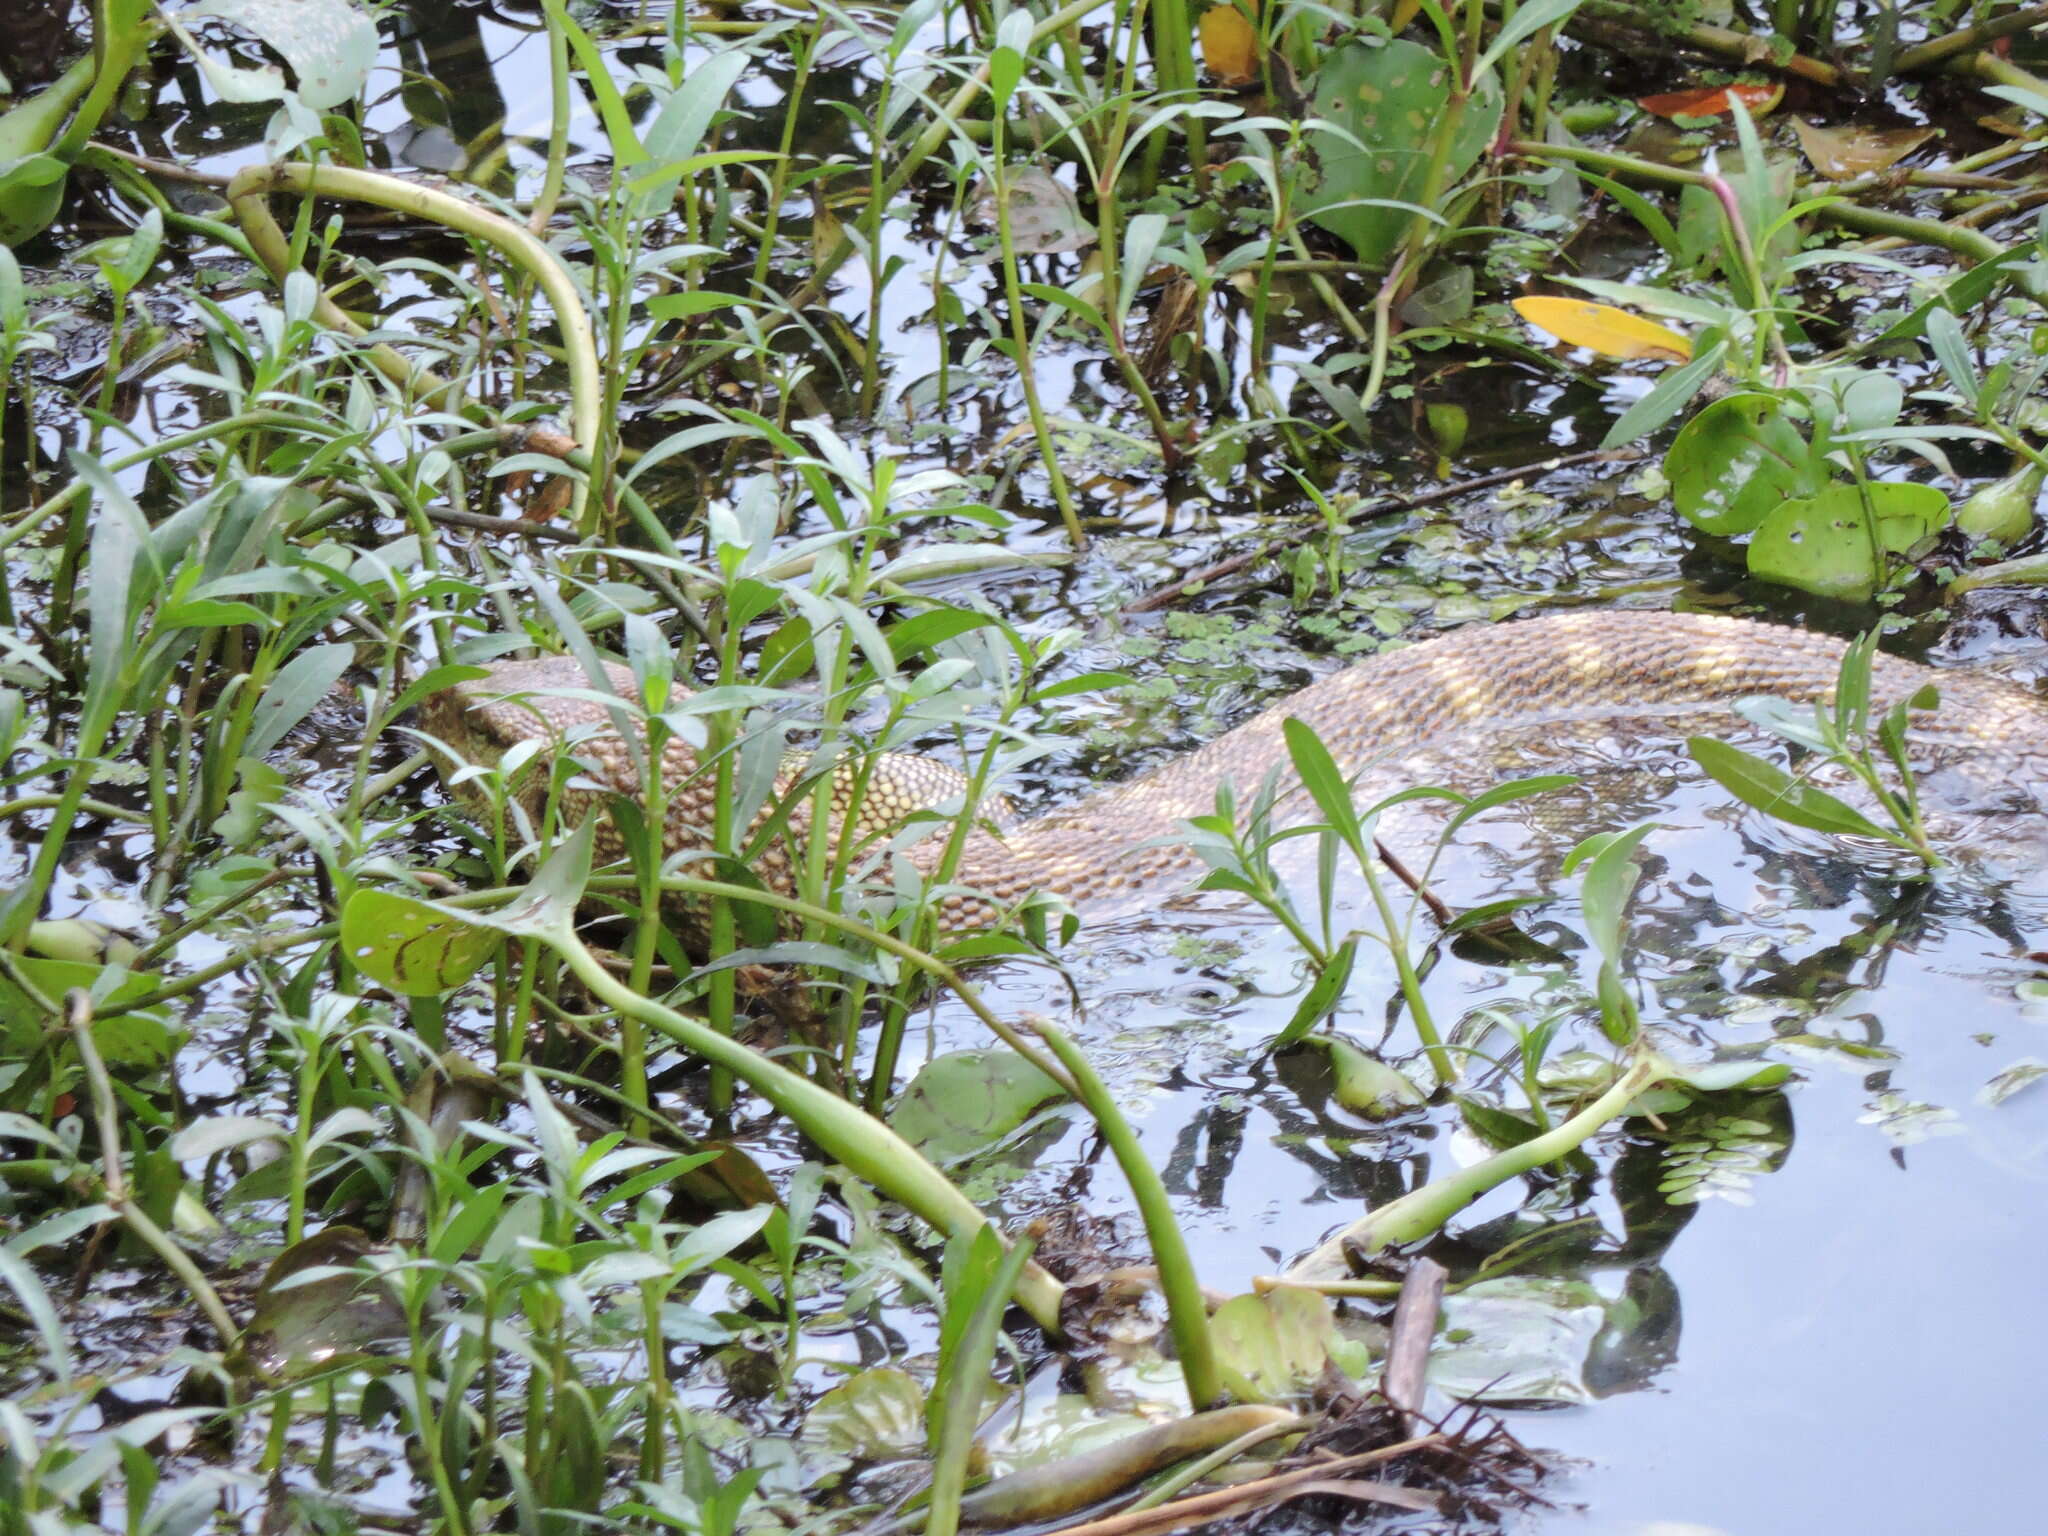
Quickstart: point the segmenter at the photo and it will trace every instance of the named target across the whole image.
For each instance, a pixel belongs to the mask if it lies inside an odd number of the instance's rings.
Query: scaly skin
[[[1412,748],[1557,722],[1700,712],[1760,693],[1807,703],[1830,696],[1844,647],[1832,638],[1746,620],[1654,612],[1590,611],[1473,628],[1362,661],[1288,697],[1199,750],[1159,769],[997,834],[978,830],[968,837],[955,891],[943,899],[943,922],[955,930],[986,926],[1033,891],[1051,891],[1081,906],[1168,886],[1197,869],[1197,858],[1185,847],[1143,845],[1176,832],[1179,821],[1214,811],[1216,787],[1228,778],[1247,796],[1274,767],[1288,764],[1280,724],[1290,715],[1311,724],[1348,776]],[[436,695],[425,708],[426,728],[473,762],[490,763],[517,741],[587,730],[574,749],[594,786],[565,792],[563,813],[572,824],[597,808],[611,791],[639,797],[639,775],[601,704],[538,694],[534,690],[590,688],[577,662],[557,658],[499,665],[488,676]],[[1943,696],[1940,712],[1916,722],[1916,740],[1967,754],[1976,773],[2031,784],[2048,783],[2048,702],[1997,678],[1879,656],[1873,669],[1874,705],[1880,709],[1932,682]],[[925,759],[897,754],[881,759],[862,805],[859,838],[960,790],[958,772]],[[669,852],[709,846],[713,784],[688,747],[671,741],[661,769],[671,792],[664,842]],[[789,836],[755,860],[753,873],[773,890],[792,891],[792,861],[808,829],[808,809],[790,818]],[[943,841],[934,838],[908,854],[922,871],[937,864]],[[621,851],[607,820],[598,837],[601,856]],[[530,775],[528,809],[537,813],[545,776]],[[610,667],[613,685],[630,690],[630,674]]]

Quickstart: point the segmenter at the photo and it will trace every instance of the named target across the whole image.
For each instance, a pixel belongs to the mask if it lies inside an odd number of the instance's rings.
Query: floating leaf
[[[1525,320],[1569,345],[1586,347],[1602,355],[1616,359],[1660,358],[1683,362],[1692,358],[1690,339],[1666,327],[1619,308],[1566,297],[1540,296],[1514,300],[1513,309]]]
[[[294,1376],[337,1359],[365,1354],[377,1343],[407,1337],[407,1311],[376,1277],[360,1267],[376,1247],[359,1228],[335,1224],[293,1246],[271,1264],[258,1289],[253,1315],[236,1349],[242,1361],[266,1376]]]
[[[1246,1402],[1268,1402],[1305,1392],[1322,1374],[1335,1326],[1329,1299],[1305,1287],[1279,1286],[1265,1293],[1236,1296],[1217,1308],[1209,1321],[1219,1369],[1230,1392]]]
[[[1813,456],[1805,438],[1784,416],[1772,396],[1741,393],[1712,403],[1695,415],[1679,433],[1663,463],[1677,510],[1702,532],[1725,536],[1749,533],[1789,499],[1811,496],[1819,487]]]
[[[1749,570],[1758,577],[1819,595],[1853,601],[1868,601],[1885,575],[1881,565],[1883,554],[1903,554],[1948,521],[1948,498],[1937,487],[1903,482],[1878,482],[1866,486],[1836,485],[1812,497],[1785,502],[1757,528],[1748,553]],[[1870,522],[1867,527],[1862,496],[1868,493]]]
[[[1028,1060],[1005,1048],[964,1050],[935,1057],[919,1072],[888,1117],[893,1128],[928,1157],[942,1164],[984,1149],[1020,1126],[1042,1105],[1063,1095],[1060,1086]]]
[[[1218,83],[1228,86],[1245,85],[1257,78],[1259,55],[1256,31],[1248,17],[1233,4],[1216,4],[1204,12],[1199,23],[1199,42],[1205,66]]]
[[[1830,180],[1846,180],[1888,169],[1934,137],[1936,131],[1926,128],[1882,130],[1852,125],[1824,128],[1794,117],[1791,125],[1804,153],[1820,175]]]
[[[1774,109],[1783,98],[1783,83],[1767,84],[1741,84],[1664,93],[1636,99],[1637,105],[1659,117],[1706,118],[1731,114],[1736,102],[1741,103],[1752,118],[1762,117]]]
[[[1428,180],[1430,146],[1449,97],[1449,69],[1437,52],[1399,39],[1378,48],[1356,41],[1331,53],[1318,73],[1313,113],[1334,126],[1310,134],[1322,179],[1304,207],[1310,218],[1349,243],[1366,266],[1382,264],[1407,232],[1409,215],[1388,203],[1415,204]],[[1502,110],[1498,81],[1487,74],[1476,87],[1454,131],[1443,167],[1443,186],[1453,186],[1479,158],[1495,135]]]
[[[916,1453],[924,1448],[925,1389],[912,1377],[896,1367],[877,1367],[862,1371],[821,1396],[805,1418],[803,1438],[866,1460],[884,1460]]]
[[[373,19],[346,0],[205,0],[178,13],[180,22],[210,15],[225,20],[261,39],[289,63],[297,79],[298,97],[314,110],[327,110],[353,100],[361,91],[376,57],[377,31]],[[233,69],[201,55],[199,60],[218,85],[222,78],[241,77],[231,89],[251,93],[227,95],[237,101],[276,99],[285,93],[282,74],[273,68]]]

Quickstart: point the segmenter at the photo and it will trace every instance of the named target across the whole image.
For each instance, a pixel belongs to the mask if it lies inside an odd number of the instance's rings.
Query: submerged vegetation
[[[2048,10],[2028,4],[1274,3],[663,7],[37,0],[0,21],[0,763],[0,1529],[900,1531],[1072,1523],[1117,1498],[1129,1533],[1248,1518],[1302,1498],[1480,1526],[1536,1516],[1548,1422],[1481,1413],[1626,1393],[1672,1362],[1680,1312],[1665,1254],[1702,1202],[1751,1200],[1804,1134],[1905,1148],[2019,1111],[2047,1066],[2002,1044],[2040,1003],[2038,813],[2014,783],[1947,813],[1911,722],[1938,699],[1876,696],[1875,647],[2036,636],[2048,302]],[[1033,898],[960,922],[974,841],[1206,736],[1304,677],[1299,651],[1351,658],[1446,627],[1563,603],[1801,610],[1856,642],[1826,702],[1744,706],[1760,733],[1606,720],[1418,750],[1399,789],[1351,775],[1301,721],[1179,832],[1215,902],[1107,916]],[[466,758],[428,700],[532,649],[577,659],[584,730]],[[596,736],[644,765],[691,751],[709,812],[679,849],[663,773],[592,786]],[[1984,1047],[1887,1033],[1887,990]],[[921,804],[900,804],[886,753],[950,765]],[[2039,1144],[1984,1160],[2038,1179]]]

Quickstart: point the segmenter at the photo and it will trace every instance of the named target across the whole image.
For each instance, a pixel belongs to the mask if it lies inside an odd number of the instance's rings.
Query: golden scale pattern
[[[1246,796],[1287,756],[1280,725],[1291,715],[1313,726],[1347,776],[1412,748],[1557,722],[1690,712],[1761,693],[1806,702],[1830,696],[1844,647],[1833,638],[1742,619],[1638,611],[1587,611],[1471,628],[1361,661],[1291,695],[1194,753],[1047,815],[970,836],[943,919],[957,930],[985,926],[1033,891],[1053,892],[1081,906],[1163,888],[1197,868],[1186,847],[1145,845],[1173,833],[1181,819],[1213,812],[1217,786],[1228,777]],[[591,731],[573,747],[593,787],[566,793],[563,812],[571,824],[599,809],[609,792],[639,795],[638,775],[603,706],[542,691],[590,688],[573,658],[506,663],[429,701],[422,723],[469,761],[490,765],[511,745],[537,736],[557,746],[573,731]],[[1942,693],[1941,711],[1916,723],[1917,740],[1969,754],[1975,774],[2048,785],[2048,701],[1993,676],[1878,657],[1872,688],[1879,708],[1932,682]],[[861,838],[960,791],[963,776],[944,764],[910,754],[888,754],[875,769],[854,835]],[[709,846],[713,786],[687,745],[673,741],[661,768],[671,791],[665,841],[668,852]],[[808,830],[806,808],[791,817],[790,837],[755,862],[754,874],[772,889],[792,890],[791,858]],[[911,848],[911,862],[926,872],[941,854],[941,838]],[[596,834],[600,857],[617,857],[620,841],[606,816]],[[525,787],[528,812],[538,816],[546,776],[532,773]],[[631,674],[615,664],[607,669],[614,688],[631,691]],[[843,782],[835,799],[835,822],[845,814]]]

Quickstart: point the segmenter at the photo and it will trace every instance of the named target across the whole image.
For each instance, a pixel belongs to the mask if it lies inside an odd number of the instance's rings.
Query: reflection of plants
[[[1770,1124],[1739,1114],[1700,1114],[1687,1118],[1682,1135],[1664,1145],[1662,1176],[1657,1187],[1671,1205],[1684,1205],[1716,1198],[1743,1205],[1751,1204],[1750,1186],[1758,1176],[1768,1171],[1785,1150],[1783,1138]]]

